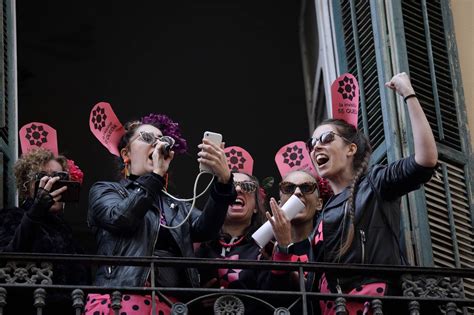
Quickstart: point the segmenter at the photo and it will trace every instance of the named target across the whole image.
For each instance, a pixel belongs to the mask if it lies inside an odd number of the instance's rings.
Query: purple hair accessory
[[[143,116],[140,120],[143,124],[147,124],[152,125],[161,130],[163,135],[172,137],[176,141],[174,145],[173,150],[177,153],[181,154],[187,152],[187,141],[182,137],[181,132],[179,128],[179,124],[171,120],[167,115],[163,114],[157,114],[151,113],[147,116]]]

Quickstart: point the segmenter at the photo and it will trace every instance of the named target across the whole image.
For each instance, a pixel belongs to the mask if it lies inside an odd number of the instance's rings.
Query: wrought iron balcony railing
[[[111,307],[117,315],[120,314],[122,295],[128,293],[152,295],[185,294],[190,298],[185,301],[174,303],[168,301],[174,315],[188,314],[193,305],[211,297],[216,298],[214,305],[214,314],[244,314],[246,306],[250,304],[259,304],[271,314],[309,314],[308,301],[317,302],[321,300],[333,301],[337,315],[346,314],[346,300],[370,301],[373,314],[382,314],[391,310],[393,306],[404,307],[407,315],[427,314],[424,310],[428,305],[431,310],[435,307],[441,313],[451,315],[461,313],[467,314],[474,305],[474,299],[466,297],[463,290],[463,278],[474,278],[474,269],[427,268],[403,266],[369,265],[348,265],[313,263],[295,263],[264,261],[250,261],[210,260],[193,258],[115,257],[80,255],[65,255],[1,253],[0,258],[0,315],[1,315],[11,296],[22,290],[33,293],[32,300],[37,313],[41,315],[47,301],[46,296],[50,290],[63,291],[70,295],[70,309],[77,315],[82,314],[85,303],[85,298],[88,293],[108,293],[111,297]],[[299,289],[291,291],[280,288],[273,290],[250,290],[205,288],[155,287],[152,282],[151,287],[102,287],[91,285],[61,285],[53,283],[52,278],[54,272],[53,265],[58,264],[80,263],[89,266],[93,269],[100,265],[115,266],[119,265],[140,266],[151,266],[151,279],[154,279],[154,269],[158,266],[225,268],[297,271],[299,276]],[[377,296],[338,294],[326,294],[315,292],[306,292],[304,272],[330,272],[345,275],[360,275],[388,277],[400,280],[403,294],[397,296],[391,295]],[[299,305],[298,311],[295,305]]]

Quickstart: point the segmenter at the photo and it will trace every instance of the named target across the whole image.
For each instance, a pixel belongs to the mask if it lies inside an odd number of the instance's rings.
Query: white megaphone
[[[252,235],[252,237],[259,247],[263,248],[274,236],[273,230],[271,224],[267,221],[256,231]],[[296,196],[292,195],[281,208],[284,212],[286,216],[291,221],[298,213],[302,211],[305,207],[304,203]]]

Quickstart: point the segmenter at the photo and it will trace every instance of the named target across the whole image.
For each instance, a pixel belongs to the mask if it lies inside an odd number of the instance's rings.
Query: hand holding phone
[[[203,137],[203,138],[208,140],[220,147],[222,140],[223,139],[222,134],[208,131],[205,131]],[[201,161],[199,165],[199,168],[201,172],[211,173],[212,174],[214,173],[212,169],[207,165]],[[201,159],[206,159],[206,157],[202,157],[200,156]],[[205,150],[201,150],[202,153]]]

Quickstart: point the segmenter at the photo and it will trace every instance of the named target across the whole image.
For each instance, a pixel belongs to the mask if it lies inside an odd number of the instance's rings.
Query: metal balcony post
[[[119,312],[122,307],[121,304],[122,296],[121,292],[117,291],[114,291],[111,295],[111,307],[113,310],[115,315],[119,315]]]
[[[383,315],[382,304],[383,304],[381,300],[379,299],[374,299],[371,303],[371,304],[373,311],[373,315]]]
[[[33,304],[36,309],[37,315],[42,315],[42,312],[44,307],[46,303],[45,301],[47,293],[45,292],[47,291],[42,288],[39,288],[34,291],[34,302]]]
[[[72,300],[72,305],[75,311],[75,314],[77,315],[81,315],[84,307],[84,293],[83,291],[79,289],[75,289],[71,294]]]
[[[1,287],[0,288],[0,315],[3,315],[3,309],[7,303],[7,290],[5,288]]]
[[[347,315],[346,306],[346,302],[345,298],[341,297],[337,297],[335,301],[335,314],[338,315]]]

